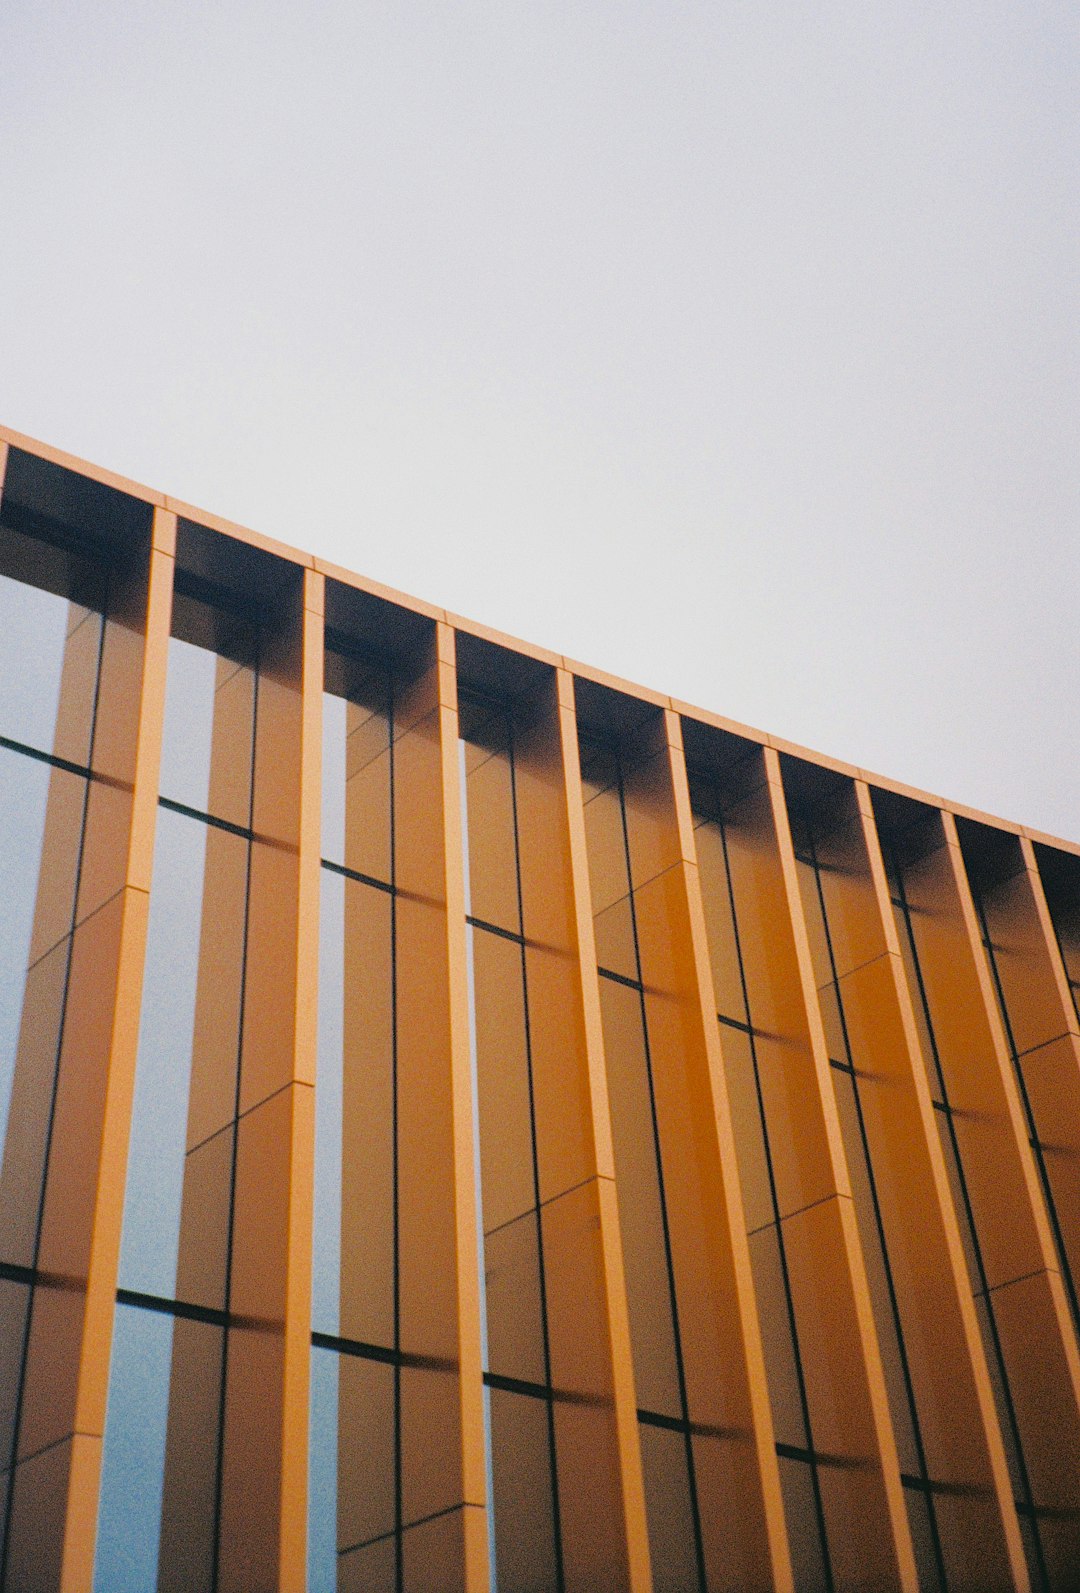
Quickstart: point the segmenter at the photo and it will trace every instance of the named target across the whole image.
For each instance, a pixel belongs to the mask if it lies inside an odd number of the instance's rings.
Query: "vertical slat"
[[[281,1473],[280,1588],[284,1590],[305,1586],[307,1545],[309,1402],[311,1348],[312,1234],[314,1195],[314,1087],[316,1083],[321,835],[321,759],[325,578],[311,568],[305,570],[301,624],[301,680],[299,856],[293,1081],[298,1105],[292,1116],[286,1259]]]
[[[991,1490],[997,1520],[980,1510],[957,1515],[952,1540],[958,1561],[970,1568],[983,1556],[983,1575],[1011,1575],[1016,1588],[1027,1589],[1028,1576],[986,1358],[969,1284],[960,1234],[923,1063],[868,786],[854,782],[861,837],[869,872],[866,936],[852,962],[871,951],[871,961],[837,969],[850,1028],[855,1029],[854,1060],[889,1082],[892,1107],[872,1114],[869,1131],[875,1158],[894,1172],[882,1198],[892,1207],[894,1227],[904,1230],[908,1257],[917,1257],[918,1272],[904,1278],[905,1301],[925,1335],[933,1322],[934,1340],[911,1348],[912,1378],[924,1395],[922,1413],[929,1463],[937,1481],[966,1483]],[[853,877],[839,885],[837,896],[853,927],[861,916],[859,881]]]
[[[794,1588],[760,1328],[756,1307],[745,1214],[739,1182],[731,1109],[716,1017],[717,1008],[706,933],[680,721],[674,711],[665,711],[665,727],[680,853],[677,868],[684,893],[697,1002],[695,1030],[699,1022],[706,1064],[711,1115],[708,1129],[716,1135],[727,1239],[729,1243],[752,1432],[757,1458],[760,1508],[763,1514],[774,1588],[780,1593]]]
[[[605,1070],[594,930],[591,909],[573,679],[566,670],[557,671],[560,741],[568,830],[578,968],[583,1012],[588,1079],[588,1097],[596,1162],[600,1228],[615,1419],[618,1442],[630,1593],[646,1593],[652,1585],[626,1292],[623,1251],[618,1224],[610,1110]]]
[[[628,1258],[627,1290],[653,1573],[658,1584],[746,1590],[783,1585],[786,1559],[766,1510],[739,1292],[730,1230],[744,1224],[738,1185],[722,1163],[672,779],[669,724],[663,712],[650,715],[621,737],[616,763],[600,776],[585,809],[592,906],[602,978],[601,999],[620,1222]]]
[[[818,1363],[806,1369],[811,1388],[826,1392],[837,1346],[856,1351],[849,1374],[850,1399],[843,1405],[835,1436],[814,1434],[816,1446],[835,1445],[864,1459],[864,1469],[856,1474],[866,1501],[861,1509],[844,1511],[831,1538],[854,1567],[875,1565],[883,1586],[894,1580],[909,1593],[916,1593],[918,1579],[866,1268],[830,1073],[828,1055],[778,755],[769,747],[764,752],[767,782],[812,1063],[812,1084],[800,1091],[805,1153],[815,1158],[814,1174],[823,1191],[813,1210],[834,1208],[835,1220],[830,1229],[804,1240],[805,1259],[794,1273],[808,1272],[818,1298],[826,1302],[822,1326],[810,1342]],[[799,1237],[793,1211],[784,1224],[789,1249]],[[844,1515],[854,1528],[849,1539],[844,1533]],[[837,1580],[842,1588],[846,1577],[842,1562]]]
[[[444,858],[449,976],[453,1159],[457,1280],[465,1593],[486,1593],[489,1576],[479,1278],[479,1260],[474,1161],[475,1127],[471,1078],[464,870],[465,835],[460,793],[458,703],[454,629],[441,620],[437,625],[438,733],[442,780],[442,846]]]
[[[175,554],[176,516],[158,508],[154,513],[141,674],[131,813],[117,957],[116,994],[109,1047],[86,1300],[75,1407],[74,1430],[60,1586],[67,1593],[89,1588],[92,1578],[109,1366],[120,1246],[129,1128],[133,1096],[155,828]]]
[[[1039,1532],[1051,1586],[1065,1585],[1080,1557],[1080,1363],[1065,1292],[1005,1033],[982,949],[979,925],[952,814],[942,813],[944,844],[905,871],[905,891],[920,934],[921,971],[934,1007],[935,1040],[949,1092],[995,1325],[1008,1380],[1008,1396],[1034,1504],[1047,1512]],[[1048,1409],[1056,1412],[1052,1427],[1044,1418]]]

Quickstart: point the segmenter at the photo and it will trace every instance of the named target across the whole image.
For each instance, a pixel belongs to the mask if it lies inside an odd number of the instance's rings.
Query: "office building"
[[[748,1593],[752,1590],[1057,1590],[1080,1586],[1080,848],[939,800],[502,636],[4,431],[0,435],[0,1424],[2,1593]]]

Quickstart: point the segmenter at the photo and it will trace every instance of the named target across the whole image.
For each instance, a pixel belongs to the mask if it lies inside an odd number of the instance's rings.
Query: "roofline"
[[[1080,856],[1080,842],[1072,842],[962,804],[843,761],[616,676],[597,667],[558,654],[449,611],[193,505],[0,424],[0,441],[188,520],[303,567],[309,567],[342,584],[353,587],[422,616],[447,623],[454,628],[628,695],[698,722],[878,788],[1046,846]]]

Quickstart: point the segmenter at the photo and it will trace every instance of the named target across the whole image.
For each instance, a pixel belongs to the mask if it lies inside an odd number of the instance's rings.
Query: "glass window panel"
[[[146,1593],[157,1586],[157,1577],[174,1320],[167,1316],[118,1304],[114,1323],[109,1393],[102,1465],[100,1508],[94,1582],[95,1593]]]
[[[751,1233],[776,1219],[751,1037],[722,1023],[719,1027],[721,1046],[727,1077],[747,1229]]]
[[[322,857],[388,883],[391,877],[390,834],[392,682],[388,673],[329,650],[326,655],[326,689],[323,705]]]
[[[913,1543],[918,1574],[920,1593],[941,1593],[941,1582],[935,1548],[928,1496],[922,1490],[904,1487],[904,1496]]]
[[[1010,1473],[1010,1483],[1015,1499],[1023,1499],[1026,1493],[1017,1445],[1017,1435],[1009,1413],[1009,1404],[1002,1376],[1002,1367],[991,1322],[989,1307],[985,1295],[976,1293],[975,1305],[998,1415],[1000,1429]]]
[[[686,1441],[681,1433],[639,1422],[654,1593],[686,1593],[700,1587],[696,1556],[693,1514],[687,1465]]]
[[[596,954],[599,967],[637,981],[639,973],[631,898],[626,896],[598,914],[594,921]]]
[[[894,907],[898,936],[906,978],[919,1037],[920,1052],[926,1068],[932,1096],[938,1100],[944,1100],[946,1092],[934,1046],[920,980],[916,946],[913,941],[914,924],[909,931],[908,919],[902,907]]]
[[[919,1463],[894,1314],[892,1308],[880,1236],[874,1216],[869,1170],[859,1124],[854,1079],[837,1069],[830,1069],[847,1156],[856,1213],[863,1244],[864,1256],[900,1462],[901,1470],[917,1476]]]
[[[344,911],[346,880],[323,869],[320,873],[320,919],[317,1086],[315,1094],[316,1142],[314,1178],[314,1229],[313,1234],[312,1323],[314,1330],[338,1336],[340,1329],[342,1102],[342,1057],[344,1041]]]
[[[774,1224],[751,1235],[749,1243],[755,1291],[761,1328],[776,1441],[800,1448],[809,1446],[800,1392],[795,1348],[782,1267],[779,1234]]]
[[[535,1213],[531,1212],[484,1235],[485,1294],[487,1317],[488,1368],[494,1373],[542,1384],[547,1382],[540,1283],[540,1245]]]
[[[535,1206],[529,1063],[526,1034],[522,959],[520,945],[478,929],[472,934],[477,1081],[480,1120],[481,1182],[485,1233],[503,1225]]]
[[[0,1278],[0,1472],[8,1468],[15,1437],[16,1412],[25,1343],[25,1336],[31,1293],[28,1285]]]
[[[313,1297],[314,1329],[388,1347],[394,1344],[394,1078],[392,904],[389,894],[323,870],[321,908],[318,1083],[316,1094],[316,1186]]]
[[[34,932],[48,795],[54,772],[46,765],[0,747],[0,1145],[4,1143],[22,1014],[24,988]],[[74,869],[62,869],[67,878],[65,918],[69,929],[74,898]],[[86,784],[75,776],[60,776],[83,790]],[[58,859],[51,859],[48,866],[55,872]]]
[[[843,1024],[841,1019],[839,998],[836,985],[831,980],[819,989],[819,1001],[824,1030],[826,1046],[830,1060],[846,1064],[851,1062]]]
[[[212,652],[172,636],[169,648],[159,790],[162,795],[202,811],[208,810],[214,695],[218,659]]]
[[[227,1214],[219,1198],[197,1202],[221,1184],[208,1185],[203,1173],[213,1154],[196,1155],[235,1115],[247,841],[161,808],[158,819],[120,1271],[123,1287],[171,1297],[176,1283],[183,1204],[192,1205],[187,1237],[208,1256],[219,1251]],[[197,1303],[221,1305],[220,1291],[208,1283],[210,1295]]]
[[[162,796],[244,827],[249,825],[255,697],[255,674],[250,666],[174,635],[170,640],[159,790]]]
[[[1042,1567],[1033,1522],[1025,1515],[1021,1514],[1018,1519],[1025,1557],[1032,1588],[1037,1589],[1043,1584]]]
[[[346,725],[347,705],[343,698],[326,693],[323,697],[322,756],[322,782],[321,857],[344,865],[345,852]]]
[[[69,601],[67,597],[0,574],[0,735],[83,764],[88,760],[102,620],[100,615]],[[55,742],[65,662],[69,673],[63,687],[70,700],[65,703],[65,730],[62,747]],[[0,557],[12,533],[0,531]]]
[[[552,1502],[552,1479],[547,1406],[545,1401],[492,1388],[490,1395],[497,1585],[499,1593],[548,1593],[558,1585]]]
[[[398,1593],[397,1567],[398,1551],[395,1538],[390,1536],[351,1551],[340,1558],[337,1585],[338,1593]]]
[[[339,1354],[332,1350],[313,1346],[311,1357],[311,1374],[309,1420],[308,1529],[308,1593],[337,1593],[337,1516],[338,1470],[337,1440],[339,1385]]]
[[[386,1574],[392,1589],[396,1573],[395,1434],[395,1374],[392,1366],[317,1346],[312,1350],[309,1467],[308,1586],[311,1593],[345,1593],[350,1590],[381,1588]]]
[[[395,1409],[396,1391],[395,1369],[391,1365],[344,1353],[338,1357],[338,1406],[334,1428],[337,1444],[337,1553],[343,1558],[362,1546],[396,1531]]]
[[[618,788],[614,787],[587,799],[584,810],[592,906],[594,915],[598,915],[615,902],[628,896],[630,887],[621,801]]]
[[[601,978],[599,987],[612,1116],[620,1223],[625,1258],[630,1327],[639,1406],[669,1416],[682,1416],[676,1362],[670,1286],[639,993]]]
[[[964,1186],[961,1166],[957,1157],[957,1148],[947,1114],[943,1111],[935,1110],[934,1115],[936,1119],[956,1217],[965,1254],[965,1259],[970,1287],[976,1292],[982,1285],[982,1279],[968,1205],[964,1197]]]
[[[717,1009],[720,1014],[744,1022],[749,1022],[741,977],[736,926],[733,912],[726,855],[724,832],[719,824],[704,821],[697,830],[695,836]]]
[[[811,1467],[809,1463],[789,1456],[779,1456],[778,1461],[796,1593],[820,1593],[828,1586],[825,1569]]]
[[[479,918],[514,932],[521,932],[521,919],[518,896],[517,853],[513,782],[508,729],[505,716],[500,712],[490,717],[478,732],[482,738],[477,744],[465,739],[465,793],[467,806],[470,892],[470,913]]]

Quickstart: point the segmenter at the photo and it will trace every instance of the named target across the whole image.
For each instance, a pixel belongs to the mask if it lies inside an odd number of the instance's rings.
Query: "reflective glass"
[[[102,621],[100,613],[69,601],[67,596],[0,574],[0,735],[83,764],[88,760]],[[63,735],[58,745],[57,730],[63,681],[65,694]],[[4,560],[13,533],[0,530],[0,562]],[[66,588],[71,577],[62,565],[55,572]],[[25,548],[33,547],[32,562],[38,564],[38,546],[19,540]],[[49,549],[45,562],[61,561],[64,557]]]
[[[251,661],[256,643],[246,628],[232,637],[240,657],[216,653],[176,635],[170,638],[159,792],[163,797],[245,828],[250,824],[256,677]],[[191,615],[190,605],[181,605],[181,613]]]
[[[4,1144],[23,1007],[24,989],[34,931],[50,783],[59,777],[84,789],[78,777],[50,770],[48,765],[0,747],[0,1145]],[[66,913],[62,913],[69,928],[74,894],[74,870],[67,869]],[[35,947],[38,956],[49,947]]]
[[[118,1304],[114,1321],[110,1384],[102,1468],[101,1495],[94,1583],[95,1593],[146,1593],[157,1586],[157,1579],[173,1335],[172,1317]]]
[[[686,1593],[700,1587],[695,1550],[695,1529],[687,1461],[686,1441],[683,1434],[641,1422],[639,1428],[651,1551],[654,1593]]]
[[[779,1456],[778,1461],[791,1556],[797,1593],[821,1593],[828,1587],[822,1553],[821,1536],[815,1499],[811,1466],[807,1462],[787,1456]]]
[[[159,790],[162,795],[203,812],[208,810],[214,698],[218,661],[213,653],[174,636],[170,639]]]
[[[335,1351],[314,1347],[311,1358],[310,1418],[309,1432],[308,1593],[338,1593],[337,1518],[338,1474],[337,1438],[338,1420],[338,1379],[339,1355]]]
[[[558,1584],[552,1504],[551,1452],[546,1401],[493,1388],[490,1392],[490,1411],[497,1582],[498,1593],[550,1593]]]
[[[393,1011],[392,899],[387,893],[323,869],[321,873],[321,913],[318,1078],[316,1097],[316,1165],[313,1327],[318,1331],[390,1347],[394,1345],[395,1188],[395,1085]]]
[[[224,1240],[238,1052],[247,841],[164,808],[159,810],[120,1268],[121,1286],[168,1297],[181,1296],[212,1307],[224,1303]],[[182,1215],[185,1211],[186,1251],[181,1253]]]

